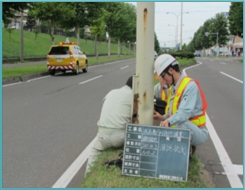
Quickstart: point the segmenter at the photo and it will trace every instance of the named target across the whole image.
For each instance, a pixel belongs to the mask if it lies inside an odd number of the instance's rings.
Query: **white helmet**
[[[168,54],[163,54],[159,56],[158,56],[154,63],[155,70],[156,70],[159,77],[161,73],[170,65],[174,66],[174,65],[178,64],[178,62],[172,55]]]

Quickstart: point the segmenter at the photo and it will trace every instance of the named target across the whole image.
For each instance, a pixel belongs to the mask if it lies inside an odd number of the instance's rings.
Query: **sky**
[[[229,7],[230,9],[231,2],[183,2],[183,14],[182,21],[183,19],[182,32],[182,46],[184,43],[188,44],[194,36],[194,34],[204,23],[207,20],[214,17],[218,13],[225,12],[229,12]],[[176,30],[178,29],[178,43],[180,42],[180,33],[181,11],[181,2],[155,2],[155,31],[159,42],[161,47],[171,47],[175,46],[176,42]],[[137,2],[129,2],[137,6]],[[178,28],[176,28],[177,23],[178,18]],[[166,13],[169,12],[169,14]]]

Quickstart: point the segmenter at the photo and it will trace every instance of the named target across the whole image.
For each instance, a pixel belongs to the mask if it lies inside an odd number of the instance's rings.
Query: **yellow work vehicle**
[[[64,73],[69,70],[71,70],[76,76],[79,72],[81,68],[85,74],[88,70],[88,61],[86,56],[75,42],[69,42],[67,39],[66,42],[61,42],[57,45],[52,45],[49,52],[47,56],[47,66],[50,74],[54,76],[57,71],[60,71]]]

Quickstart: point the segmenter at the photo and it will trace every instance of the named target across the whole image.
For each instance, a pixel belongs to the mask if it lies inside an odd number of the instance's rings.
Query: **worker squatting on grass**
[[[88,161],[85,174],[90,171],[90,167],[91,167],[98,156],[102,151],[112,147],[122,147],[124,143],[125,133],[125,125],[131,121],[131,114],[133,94],[132,87],[132,76],[128,78],[128,79],[125,85],[121,88],[112,90],[107,94],[103,100],[103,104],[99,121],[97,123],[98,127],[98,131],[95,142],[92,147]]]

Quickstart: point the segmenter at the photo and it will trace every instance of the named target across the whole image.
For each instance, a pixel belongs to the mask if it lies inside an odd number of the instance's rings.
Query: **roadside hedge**
[[[172,52],[170,53],[173,57],[181,59],[183,58],[190,59],[194,58],[194,54],[189,52],[183,52],[179,51],[181,52]]]

